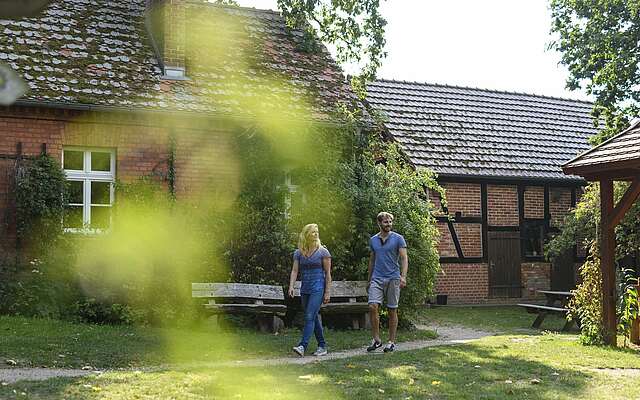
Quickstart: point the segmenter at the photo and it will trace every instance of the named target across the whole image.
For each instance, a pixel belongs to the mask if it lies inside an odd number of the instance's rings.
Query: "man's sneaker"
[[[371,343],[367,348],[367,352],[371,352],[376,350],[382,347],[382,343],[373,339]]]
[[[300,356],[304,356],[305,349],[304,346],[300,345],[292,348],[293,351]]]
[[[393,352],[395,349],[395,344],[392,342],[390,342],[384,347],[383,352],[387,353],[389,352]]]
[[[323,356],[328,354],[328,352],[327,348],[323,347],[318,347],[316,351],[312,354],[315,356]]]

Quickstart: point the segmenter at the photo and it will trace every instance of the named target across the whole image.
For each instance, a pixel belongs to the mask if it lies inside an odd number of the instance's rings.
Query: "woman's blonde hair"
[[[314,228],[318,229],[318,224],[306,224],[299,235],[298,244],[298,249],[305,254],[309,253],[313,250],[317,249],[321,247],[321,242],[319,238],[315,239],[311,236],[311,232]]]

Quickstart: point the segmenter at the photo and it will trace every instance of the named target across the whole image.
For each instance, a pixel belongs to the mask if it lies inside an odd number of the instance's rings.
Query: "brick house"
[[[585,181],[579,177],[563,175],[561,165],[589,147],[586,139],[597,132],[589,115],[593,104],[580,101],[516,93],[420,83],[380,80],[369,85],[367,104],[384,115],[386,135],[399,144],[411,163],[418,168],[429,168],[438,174],[438,181],[446,189],[448,208],[437,218],[441,238],[439,244],[441,269],[434,292],[448,295],[448,302],[462,304],[515,302],[521,298],[536,297],[539,289],[567,290],[575,285],[575,265],[585,257],[582,248],[561,257],[552,265],[543,256],[544,239],[558,230],[568,210],[575,205]],[[431,192],[432,198],[439,207],[439,198]]]
[[[115,180],[128,182],[147,175],[171,186],[179,200],[204,188],[219,187],[223,190],[235,184],[233,177],[236,161],[231,150],[234,134],[276,125],[306,129],[335,124],[334,113],[337,104],[350,98],[349,89],[340,70],[324,47],[316,52],[304,51],[303,33],[285,28],[284,19],[277,12],[219,5],[193,0],[63,0],[52,2],[39,17],[0,21],[0,61],[11,66],[29,86],[28,93],[10,106],[0,106],[0,254],[9,254],[16,244],[13,189],[17,164],[44,151],[61,162],[71,185],[71,203],[64,229],[110,228]],[[168,160],[175,164],[175,176],[169,179]]]

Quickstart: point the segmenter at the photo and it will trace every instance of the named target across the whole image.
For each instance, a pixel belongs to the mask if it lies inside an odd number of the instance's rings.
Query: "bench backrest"
[[[197,298],[242,298],[251,299],[274,300],[284,300],[284,294],[282,286],[272,285],[249,284],[237,283],[192,283],[192,297]]]
[[[331,298],[349,298],[366,297],[368,296],[366,288],[367,282],[365,281],[332,281]],[[294,296],[300,296],[301,281],[296,281],[294,285]]]

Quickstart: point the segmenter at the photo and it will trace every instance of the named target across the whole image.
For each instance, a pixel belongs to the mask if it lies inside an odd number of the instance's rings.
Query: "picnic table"
[[[545,295],[546,301],[545,305],[533,304],[518,304],[518,306],[525,308],[528,313],[537,314],[536,318],[532,324],[532,328],[539,328],[548,314],[560,314],[566,317],[568,310],[567,305],[573,294],[573,293],[566,291],[539,290],[538,293],[541,293]],[[561,331],[566,331],[570,330],[575,321],[571,320],[567,320]]]

